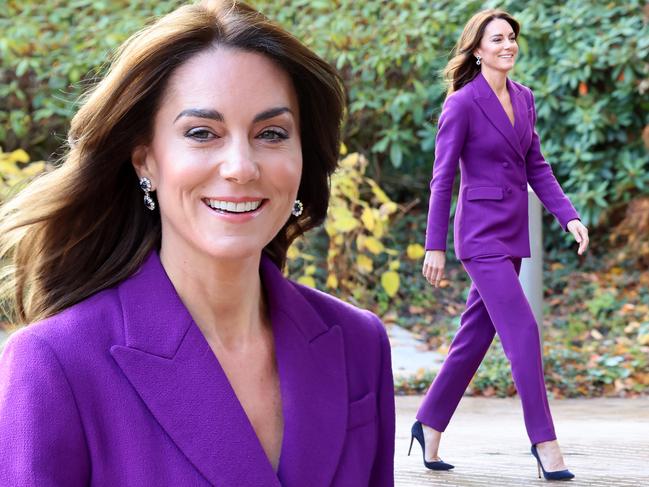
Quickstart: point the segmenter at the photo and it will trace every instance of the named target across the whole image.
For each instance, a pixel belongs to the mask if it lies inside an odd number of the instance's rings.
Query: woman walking
[[[544,384],[540,341],[536,322],[518,279],[522,258],[530,256],[528,228],[527,189],[528,182],[547,210],[555,216],[564,230],[572,233],[579,244],[578,255],[588,247],[588,233],[577,212],[563,192],[541,152],[539,138],[535,130],[536,113],[533,94],[530,89],[507,78],[518,53],[517,39],[520,27],[517,21],[505,11],[491,9],[477,13],[469,20],[455,49],[455,56],[446,67],[445,75],[449,83],[448,95],[439,121],[428,220],[423,275],[436,288],[443,276],[452,187],[459,162],[461,181],[454,224],[455,251],[472,280],[465,311],[447,359],[419,409],[412,433],[423,448],[425,467],[435,470],[447,470],[454,467],[440,460],[437,454],[441,436],[490,345],[495,333],[499,334],[522,403],[525,423],[533,453],[547,480],[567,480],[575,477],[565,466],[556,437]]]

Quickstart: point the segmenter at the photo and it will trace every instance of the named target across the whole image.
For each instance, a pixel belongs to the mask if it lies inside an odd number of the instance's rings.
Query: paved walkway
[[[453,486],[513,486],[546,485],[546,480],[538,480],[536,464],[530,453],[518,399],[476,398],[464,397],[443,438],[440,452],[443,459],[455,465],[455,469],[449,472],[427,471],[423,466],[421,452],[415,440],[412,456],[407,456],[410,439],[410,428],[422,397],[397,397],[397,424],[395,466],[396,487],[421,487],[438,485]],[[580,399],[551,401],[555,425],[567,464],[576,477],[569,485],[618,487],[635,486],[649,487],[649,398],[634,399]]]

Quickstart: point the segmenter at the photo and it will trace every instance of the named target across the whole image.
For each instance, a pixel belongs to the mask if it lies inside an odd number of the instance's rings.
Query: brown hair
[[[52,315],[130,276],[141,264],[148,253],[159,245],[161,232],[159,212],[145,210],[131,158],[134,147],[151,140],[154,115],[170,74],[192,56],[217,44],[261,53],[272,59],[290,75],[299,102],[304,169],[297,196],[305,206],[300,218],[291,217],[265,250],[279,267],[283,267],[288,247],[295,238],[325,220],[329,198],[329,177],[337,165],[340,143],[340,129],[346,98],[341,78],[333,68],[286,31],[246,4],[233,0],[205,0],[194,4],[182,6],[129,38],[119,49],[106,76],[89,94],[72,120],[68,138],[69,149],[60,167],[38,178],[0,208],[0,259],[12,262],[2,268],[2,297],[19,323],[32,322]]]
[[[479,12],[472,16],[465,26],[461,35],[453,50],[453,56],[446,66],[443,71],[443,77],[447,84],[447,96],[458,90],[475,78],[480,71],[480,67],[476,64],[473,52],[479,47],[488,23],[495,19],[502,19],[508,22],[511,26],[517,38],[520,31],[520,25],[510,14],[502,10],[494,9],[488,9]]]

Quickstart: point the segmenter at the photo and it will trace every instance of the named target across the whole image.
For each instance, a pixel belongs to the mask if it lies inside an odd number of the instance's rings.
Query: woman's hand
[[[583,225],[581,221],[577,219],[573,219],[567,223],[567,229],[571,232],[575,239],[579,244],[578,255],[582,255],[586,250],[589,244],[588,229]]]
[[[422,273],[428,282],[435,287],[439,287],[439,285],[444,273],[445,261],[445,251],[437,250],[427,250],[425,256]]]

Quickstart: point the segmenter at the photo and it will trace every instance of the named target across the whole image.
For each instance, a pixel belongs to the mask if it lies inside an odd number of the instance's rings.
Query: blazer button
[[[522,191],[526,191],[527,190],[527,186],[526,184],[522,184],[521,183],[520,188]]]
[[[509,162],[503,162],[502,165],[503,167],[508,168],[509,166]]]

